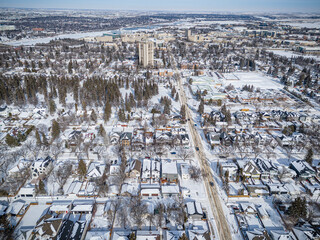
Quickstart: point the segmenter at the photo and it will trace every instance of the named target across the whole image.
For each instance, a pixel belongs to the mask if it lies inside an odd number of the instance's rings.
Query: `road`
[[[179,97],[181,104],[185,104],[186,114],[186,119],[190,119],[188,122],[188,127],[195,146],[200,149],[196,152],[197,159],[198,158],[203,176],[205,186],[210,205],[214,216],[218,232],[219,240],[231,240],[232,238],[230,230],[224,213],[216,187],[217,185],[212,175],[211,169],[206,158],[203,148],[202,142],[199,134],[194,124],[192,117],[191,111],[187,103],[187,99],[184,90],[180,73],[177,69],[175,62],[172,57],[174,69],[177,76],[179,87]],[[210,181],[214,183],[213,188],[210,184]]]

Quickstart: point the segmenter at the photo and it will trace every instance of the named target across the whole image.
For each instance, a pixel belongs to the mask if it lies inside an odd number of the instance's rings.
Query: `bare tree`
[[[140,197],[133,197],[130,204],[131,212],[130,211],[131,216],[135,222],[135,223],[139,229],[140,229],[143,223],[144,216],[147,212],[147,207],[145,203],[143,203]]]
[[[94,151],[95,151],[97,155],[99,160],[101,159],[101,157],[104,153],[106,149],[105,150],[105,146],[101,145],[97,145],[94,149]]]
[[[201,180],[201,169],[198,167],[194,165],[190,165],[189,169],[188,172],[189,170],[190,179],[191,179],[198,182],[199,181]]]
[[[158,203],[156,206],[157,213],[155,217],[156,218],[155,221],[158,228],[162,228],[164,219],[164,214],[165,208],[163,204],[162,203]]]
[[[59,155],[62,153],[63,149],[63,141],[62,143],[61,139],[57,139],[59,140],[55,140],[53,144],[52,142],[51,149],[51,153],[55,161],[56,160],[57,160]]]
[[[130,224],[130,220],[129,222],[128,214],[127,205],[122,203],[122,207],[119,209],[118,214],[118,222],[121,226],[121,227],[126,229],[127,227],[131,227],[129,226]]]
[[[149,223],[149,229],[151,232],[151,229],[154,223],[155,219],[154,213],[148,213],[147,215],[147,219]]]
[[[192,153],[189,149],[185,149],[185,147],[181,146],[180,146],[177,152],[177,154],[184,162],[188,159],[190,159],[190,163],[191,163],[191,159],[190,158],[192,157]]]
[[[58,192],[63,195],[64,194],[63,190],[63,186],[64,186],[67,180],[70,175],[72,170],[72,166],[71,162],[66,162],[63,166],[59,166],[55,171],[54,169],[54,175],[55,179],[59,186],[59,188]]]

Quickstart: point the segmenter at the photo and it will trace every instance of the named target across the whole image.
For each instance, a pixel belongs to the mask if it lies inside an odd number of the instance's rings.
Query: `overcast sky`
[[[270,11],[283,12],[320,12],[320,0],[0,0],[0,6],[3,7],[39,8],[61,8],[84,9],[100,9],[123,10],[159,10],[182,11],[237,11],[246,12],[253,11],[266,12]]]

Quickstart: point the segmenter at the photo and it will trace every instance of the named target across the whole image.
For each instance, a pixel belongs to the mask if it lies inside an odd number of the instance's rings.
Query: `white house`
[[[40,158],[34,162],[31,166],[32,174],[32,178],[36,179],[45,175],[49,172],[52,166],[53,160],[50,156],[47,156],[45,159],[41,158]]]
[[[92,179],[93,178],[97,178],[101,177],[104,173],[105,167],[106,165],[105,164],[96,162],[92,162],[89,166],[87,173],[87,177]]]
[[[155,181],[159,181],[160,177],[160,162],[155,160],[152,160],[151,165],[151,169],[152,167],[151,172],[152,180]]]
[[[224,176],[225,176],[225,174],[228,170],[229,176],[229,180],[231,181],[235,181],[236,179],[237,174],[238,170],[238,166],[235,163],[231,162],[220,163],[221,169],[221,175]]]

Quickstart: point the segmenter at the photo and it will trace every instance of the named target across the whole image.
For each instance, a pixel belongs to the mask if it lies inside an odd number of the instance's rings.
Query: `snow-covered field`
[[[224,80],[224,84],[227,85],[232,84],[234,87],[239,88],[243,87],[245,85],[252,85],[256,88],[265,89],[279,89],[284,87],[279,83],[277,79],[267,76],[261,73],[253,72],[237,72],[235,73],[226,73],[225,72],[224,77],[229,80]],[[239,80],[234,80],[237,79]]]
[[[320,23],[319,21],[316,21],[312,22],[287,22],[281,23],[287,25],[294,27],[307,28],[320,28]]]

